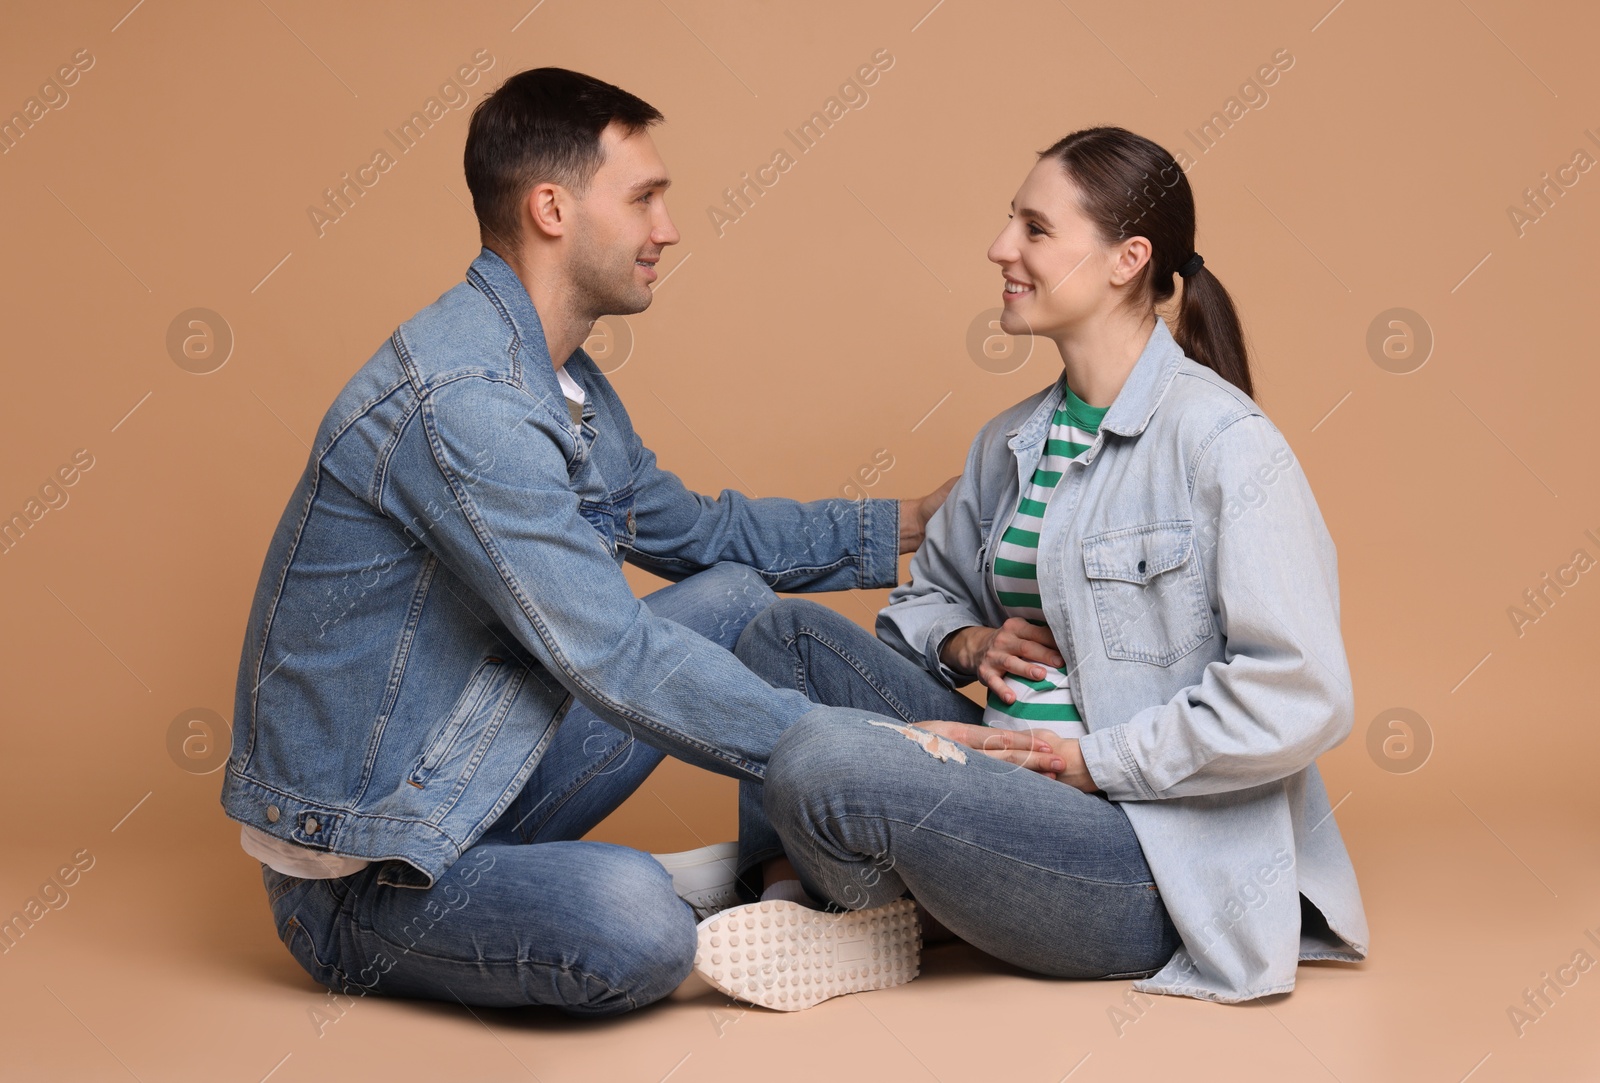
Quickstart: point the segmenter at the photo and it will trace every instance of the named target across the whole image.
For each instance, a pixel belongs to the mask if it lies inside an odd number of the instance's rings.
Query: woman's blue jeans
[[[663,757],[663,752],[608,724],[575,702],[518,798],[432,887],[424,890],[377,883],[380,862],[338,879],[301,879],[261,866],[278,935],[309,975],[331,990],[350,996],[372,994],[426,998],[484,1006],[549,1005],[577,1015],[607,1016],[647,1004],[671,993],[692,969],[696,919],[690,907],[675,895],[669,873],[648,854],[624,846],[579,840],[636,790]],[[721,564],[647,596],[650,609],[730,649],[750,619],[777,599],[755,572],[737,564]],[[741,870],[782,851],[775,833],[763,816],[760,783],[740,784]]]
[[[1147,976],[1162,968],[1181,944],[1128,819],[1117,803],[966,748],[965,763],[933,754],[893,725],[809,715],[783,733],[769,760],[764,794],[767,813],[809,893],[848,909],[879,906],[909,893],[952,932],[991,955],[1034,972],[1060,977],[1115,978]],[[907,723],[942,719],[978,724],[982,709],[848,620],[813,602],[785,598],[753,619],[736,644],[736,656],[775,686],[794,688],[821,704],[862,709]]]

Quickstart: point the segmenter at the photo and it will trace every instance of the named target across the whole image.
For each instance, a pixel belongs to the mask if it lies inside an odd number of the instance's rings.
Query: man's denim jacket
[[[1126,811],[1183,945],[1160,972],[1133,985],[1137,990],[1235,1002],[1293,989],[1297,959],[1362,960],[1369,936],[1356,879],[1314,761],[1352,730],[1353,694],[1340,628],[1335,549],[1307,482],[1282,435],[1249,397],[1185,355],[1160,319],[1082,462],[1071,462],[1044,514],[1038,568],[1044,611],[1069,669],[1088,734],[1079,741],[1091,778]],[[989,559],[1038,460],[1064,385],[1061,380],[987,423],[972,445],[963,474],[911,562],[911,582],[896,589],[878,619],[878,636],[953,686],[972,680],[942,664],[938,651],[951,632],[970,625],[997,627],[1007,618],[988,581]]]
[[[729,490],[715,500],[689,492],[643,445],[607,379],[581,349],[565,365],[588,396],[579,423],[568,413],[533,303],[509,264],[485,247],[460,283],[399,327],[344,388],[322,421],[309,462],[270,542],[251,613],[237,682],[233,745],[220,798],[227,815],[283,840],[343,855],[386,861],[380,882],[428,887],[512,802],[533,770],[573,695],[624,730],[679,731],[690,720],[725,737],[701,752],[758,777],[777,732],[817,706],[795,691],[774,689],[709,640],[652,614],[632,593],[619,567],[625,559],[674,581],[724,560],[750,565],[774,588],[792,591],[893,586],[897,579],[899,507],[893,500],[751,500]]]

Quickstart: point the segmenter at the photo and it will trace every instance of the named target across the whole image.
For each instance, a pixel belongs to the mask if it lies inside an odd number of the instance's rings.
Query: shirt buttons
[[[304,830],[309,834],[315,834],[319,829],[320,825],[315,817],[307,817],[304,826]]]
[[[1146,560],[1139,560],[1137,567],[1137,571],[1142,574],[1146,572],[1147,564]]]
[[[277,805],[269,804],[266,810],[266,818],[268,822],[275,823],[280,819],[280,810]]]

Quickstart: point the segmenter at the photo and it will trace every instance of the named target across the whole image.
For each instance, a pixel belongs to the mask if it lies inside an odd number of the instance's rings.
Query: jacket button
[[[1142,574],[1146,572],[1147,563],[1144,559],[1138,562],[1137,571]]]
[[[320,825],[315,817],[308,817],[305,821],[305,831],[309,834],[315,834],[319,829]]]
[[[269,804],[266,810],[266,818],[269,822],[274,823],[278,821],[280,817],[280,811],[277,805]]]

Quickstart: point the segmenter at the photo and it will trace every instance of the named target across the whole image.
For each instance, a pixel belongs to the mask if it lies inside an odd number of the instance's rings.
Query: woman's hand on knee
[[[1089,772],[1077,738],[1065,737],[1045,729],[1034,729],[1027,732],[1035,739],[1051,747],[1054,759],[1063,762],[1065,766],[1058,770],[1056,777],[1061,781],[1091,795],[1102,791]]]
[[[989,756],[1042,774],[1054,780],[1067,765],[1044,731],[1019,731],[948,721],[927,721],[913,724],[958,744],[980,751]]]
[[[1008,674],[1032,680],[1042,680],[1046,675],[1046,667],[1062,668],[1066,665],[1049,628],[1031,623],[1022,617],[1008,618],[999,628],[972,626],[959,630],[948,637],[941,651],[941,659],[954,670],[975,675],[1007,705],[1016,699],[1015,691],[1005,683]]]

